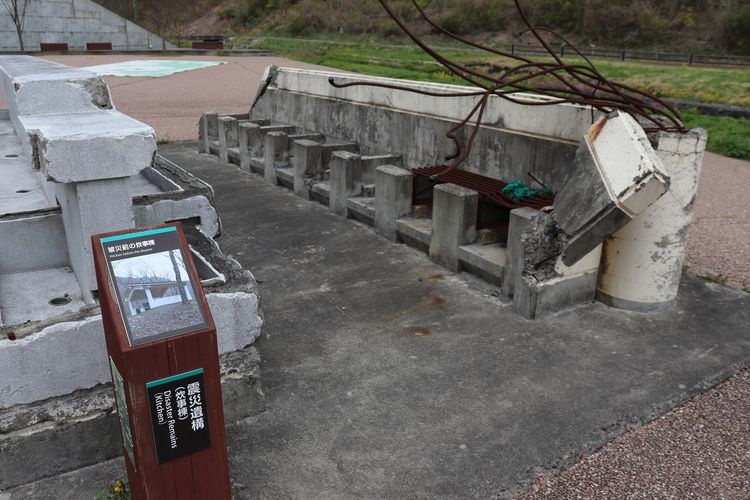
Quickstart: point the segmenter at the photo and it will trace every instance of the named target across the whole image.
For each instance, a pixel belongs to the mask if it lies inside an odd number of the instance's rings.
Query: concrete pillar
[[[343,151],[337,151],[332,154],[330,164],[330,189],[329,206],[332,211],[343,217],[347,217],[348,210],[347,203],[348,198],[360,195],[362,191],[363,177],[363,167],[360,155]]]
[[[218,114],[215,112],[207,112],[202,114],[199,124],[199,138],[200,142],[199,149],[200,152],[210,154],[210,142],[212,138],[218,136],[217,127]]]
[[[240,158],[240,169],[250,172],[250,157],[251,159],[250,148],[251,132],[254,127],[260,128],[259,126],[253,123],[245,122],[238,125],[238,138]]]
[[[219,152],[219,159],[223,162],[228,162],[228,147],[236,147],[238,144],[238,123],[236,118],[228,116],[222,116],[218,118]]]
[[[275,185],[277,182],[276,169],[286,167],[289,160],[289,154],[288,135],[284,132],[271,132],[265,135],[264,160],[264,177],[266,181]]]
[[[127,177],[119,178],[64,184],[59,187],[57,197],[61,206],[71,267],[78,279],[84,299],[92,297],[90,291],[97,289],[96,278],[93,266],[91,235],[119,230],[134,228],[131,180]]]
[[[478,206],[478,192],[452,184],[442,184],[435,186],[433,192],[433,207],[432,232],[429,250],[430,259],[455,272],[460,270],[458,255],[459,246],[473,243],[476,239],[476,225]]]
[[[512,297],[518,280],[520,277],[524,267],[524,247],[522,243],[521,236],[527,228],[534,217],[540,213],[539,211],[529,207],[515,209],[510,212],[509,226],[507,244],[507,254],[506,265],[501,290],[506,297]]]
[[[322,146],[318,143],[307,140],[294,141],[292,148],[292,163],[294,170],[294,185],[293,189],[295,194],[305,199],[309,199],[309,192],[307,184],[307,179],[315,176],[321,169],[320,165],[322,158]]]
[[[397,219],[411,213],[413,175],[410,171],[390,165],[377,167],[375,183],[375,215],[374,226],[375,232],[393,241],[397,241]]]
[[[263,156],[264,144],[264,134],[261,129],[262,125],[255,123],[245,123],[244,125],[245,139],[249,157],[254,158]]]
[[[659,311],[667,309],[673,304],[677,294],[681,277],[689,226],[692,219],[694,203],[707,135],[703,129],[696,129],[684,134],[663,132],[659,134],[656,152],[671,180],[669,191],[655,203],[610,238],[605,244],[597,296],[599,300],[614,307],[643,312]]]

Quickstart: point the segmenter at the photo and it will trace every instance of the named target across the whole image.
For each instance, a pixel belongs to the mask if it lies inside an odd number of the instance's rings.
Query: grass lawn
[[[313,39],[270,37],[250,39],[238,37],[234,39],[234,47],[248,46],[271,50],[288,58],[371,75],[446,83],[465,84],[463,80],[451,74],[416,46],[387,44],[380,40],[370,41],[361,38]],[[681,64],[656,64],[602,60],[595,60],[596,68],[608,78],[651,92],[661,97],[708,103],[750,107],[750,70],[746,68],[720,68],[692,66]],[[709,134],[708,150],[728,156],[750,160],[750,120],[707,116],[691,110],[683,113],[686,126],[707,128]],[[453,60],[474,64],[502,64],[503,59],[465,48],[446,48],[439,51]],[[573,63],[576,59],[566,57],[564,61]],[[434,42],[436,48],[445,42]]]

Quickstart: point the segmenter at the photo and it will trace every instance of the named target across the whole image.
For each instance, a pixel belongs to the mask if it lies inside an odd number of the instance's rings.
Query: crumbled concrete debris
[[[558,227],[553,217],[548,214],[539,213],[532,218],[529,225],[521,236],[521,240],[523,247],[524,264],[523,269],[524,273],[530,274],[540,281],[547,280],[559,275],[555,270],[555,262],[564,247],[565,235]]]

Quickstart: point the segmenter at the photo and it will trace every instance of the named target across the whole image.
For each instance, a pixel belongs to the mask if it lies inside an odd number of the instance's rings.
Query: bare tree
[[[23,31],[27,7],[31,2],[31,0],[2,0],[2,3],[15,26],[19,42],[20,51],[23,52],[25,51],[23,39]]]
[[[175,255],[180,251],[174,250],[169,250],[169,257],[171,261],[174,270],[175,278],[180,295],[182,304],[187,304],[188,300],[181,274],[180,269],[180,265],[178,265],[178,259],[183,267],[184,265],[181,255]]]

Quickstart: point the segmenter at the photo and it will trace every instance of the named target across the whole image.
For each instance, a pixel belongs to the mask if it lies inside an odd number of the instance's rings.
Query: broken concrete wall
[[[474,255],[473,268],[486,267],[507,296],[513,296],[515,310],[529,319],[595,299],[603,243],[619,231],[634,230],[633,224],[646,212],[653,214],[664,198],[682,192],[695,192],[677,185],[672,194],[669,181],[673,171],[661,164],[675,153],[665,144],[657,153],[639,124],[629,115],[615,111],[606,117],[588,107],[566,104],[539,106],[514,103],[492,96],[470,157],[459,168],[495,179],[530,181],[530,173],[557,194],[552,213],[536,212],[523,223],[524,217],[512,217],[507,251],[479,251],[470,244],[461,245],[450,267],[456,270],[463,266],[460,255]],[[358,143],[363,154],[398,154],[407,169],[446,163],[445,156],[454,153],[453,143],[444,135],[474,107],[479,96],[444,97],[417,94],[385,87],[398,86],[433,93],[447,94],[476,89],[465,87],[274,67],[269,67],[248,116],[296,126],[301,130],[320,133]],[[658,257],[662,283],[641,286],[671,290],[679,281],[685,231],[689,220],[668,207],[669,217],[628,237],[645,239],[669,248]],[[607,253],[606,266],[616,276],[600,287],[599,296],[609,303],[627,304],[629,299],[613,300],[601,288],[614,289],[613,282],[627,282],[615,262],[619,258],[623,268],[639,275],[650,268],[640,256],[636,267],[615,251]],[[422,246],[431,244],[436,223],[434,219],[428,231],[418,231],[419,239],[391,231],[391,237],[420,241]],[[352,213],[351,206],[367,205],[351,197],[341,214]],[[533,105],[546,98],[535,96],[514,96]],[[422,227],[413,221],[398,219],[395,227]],[[700,159],[696,153],[688,161],[692,173]],[[339,84],[371,83],[343,88],[333,87],[331,80]],[[464,140],[472,130],[469,126],[459,134]],[[687,201],[681,205],[681,214],[689,212]],[[380,194],[375,188],[375,205]]]
[[[466,91],[464,87],[370,77],[281,68],[276,71],[268,71],[270,80],[251,110],[252,118],[264,118],[283,123],[293,123],[301,128],[359,143],[363,154],[394,153],[402,156],[404,166],[409,169],[445,163],[445,156],[454,152],[452,143],[445,136],[446,132],[464,118],[474,105],[476,98],[438,98],[380,88],[360,87],[337,89],[329,85],[328,78],[333,76],[337,82],[362,81],[397,84],[430,91]],[[585,107],[569,105],[536,107],[519,105],[497,98],[491,98],[484,123],[478,135],[471,155],[461,168],[493,178],[529,180],[528,172],[555,188],[571,162],[581,136],[591,123],[592,115]]]
[[[70,263],[80,284],[84,299],[90,303],[94,300],[90,292],[96,289],[89,235],[98,233],[134,227],[130,178],[151,164],[156,147],[154,129],[113,109],[107,86],[95,74],[29,56],[2,56],[0,60],[0,82],[10,109],[10,118],[27,157],[34,160],[28,167],[36,172],[50,203],[60,205],[62,209]]]

